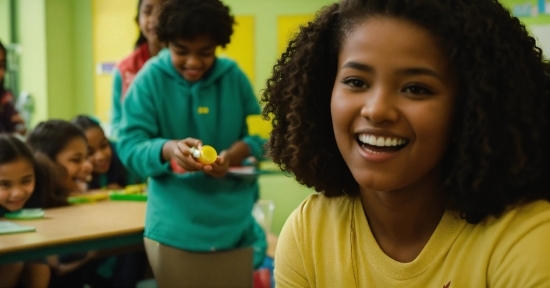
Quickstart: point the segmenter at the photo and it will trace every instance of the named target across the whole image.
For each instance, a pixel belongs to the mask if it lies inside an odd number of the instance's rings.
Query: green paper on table
[[[0,234],[8,234],[25,232],[29,232],[36,231],[35,227],[28,226],[6,221],[0,221]]]
[[[113,191],[109,193],[109,196],[110,200],[132,201],[147,201],[147,193],[128,193],[122,190],[120,191]]]
[[[4,217],[8,219],[32,219],[43,218],[45,214],[44,210],[40,208],[37,208],[33,209],[22,209],[14,212],[10,212],[5,214]]]

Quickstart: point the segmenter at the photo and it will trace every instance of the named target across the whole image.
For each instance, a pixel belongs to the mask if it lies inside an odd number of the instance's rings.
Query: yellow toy
[[[200,150],[195,147],[191,147],[190,151],[193,157],[194,158],[201,163],[207,165],[211,164],[215,162],[217,157],[217,153],[215,149],[211,146],[207,145],[203,145],[201,149]]]

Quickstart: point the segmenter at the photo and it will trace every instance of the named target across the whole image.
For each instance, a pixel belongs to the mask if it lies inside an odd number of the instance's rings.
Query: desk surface
[[[93,203],[74,205],[46,210],[45,217],[41,219],[25,220],[17,220],[11,219],[7,221],[35,227],[37,231],[2,235],[0,235],[0,264],[13,261],[33,259],[55,254],[82,252],[90,250],[114,248],[143,243],[143,236],[146,202],[135,201],[101,201]],[[274,258],[277,236],[269,233],[267,255]]]
[[[85,251],[89,249],[110,248],[142,242],[144,225],[146,202],[120,201],[101,201],[99,202],[51,209],[47,209],[44,218],[31,220],[15,220],[9,219],[8,221],[35,227],[37,231],[4,235],[0,235],[0,262],[7,262],[17,259],[29,259],[41,257],[51,254],[56,254],[60,247],[66,247],[62,251],[68,253],[72,252]]]

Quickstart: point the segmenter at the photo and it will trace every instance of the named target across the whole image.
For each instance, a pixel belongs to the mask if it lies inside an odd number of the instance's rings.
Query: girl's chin
[[[71,192],[85,192],[87,189],[87,182],[80,180],[74,180],[69,183],[68,182],[65,188],[69,190]]]
[[[6,207],[9,211],[14,212],[12,211],[17,211],[23,208],[24,204],[24,202],[21,204],[9,205],[9,207]]]

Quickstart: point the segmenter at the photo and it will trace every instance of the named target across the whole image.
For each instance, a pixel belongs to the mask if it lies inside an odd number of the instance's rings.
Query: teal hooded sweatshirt
[[[245,247],[253,247],[255,251],[255,266],[260,265],[265,255],[266,243],[264,232],[254,219],[251,212],[259,190],[257,179],[244,179],[228,175],[223,178],[213,178],[199,171],[180,174],[173,173],[168,163],[161,159],[163,145],[170,140],[179,140],[189,137],[201,139],[205,145],[211,145],[219,152],[230,147],[234,142],[241,140],[248,144],[253,157],[263,157],[262,141],[259,137],[249,136],[246,121],[247,116],[260,113],[259,103],[246,76],[231,59],[217,58],[211,68],[200,81],[191,83],[184,79],[172,64],[169,49],[164,49],[140,70],[130,87],[122,108],[123,113],[117,147],[120,158],[125,165],[148,181],[148,198],[145,223],[145,237],[187,251],[214,251]]]

